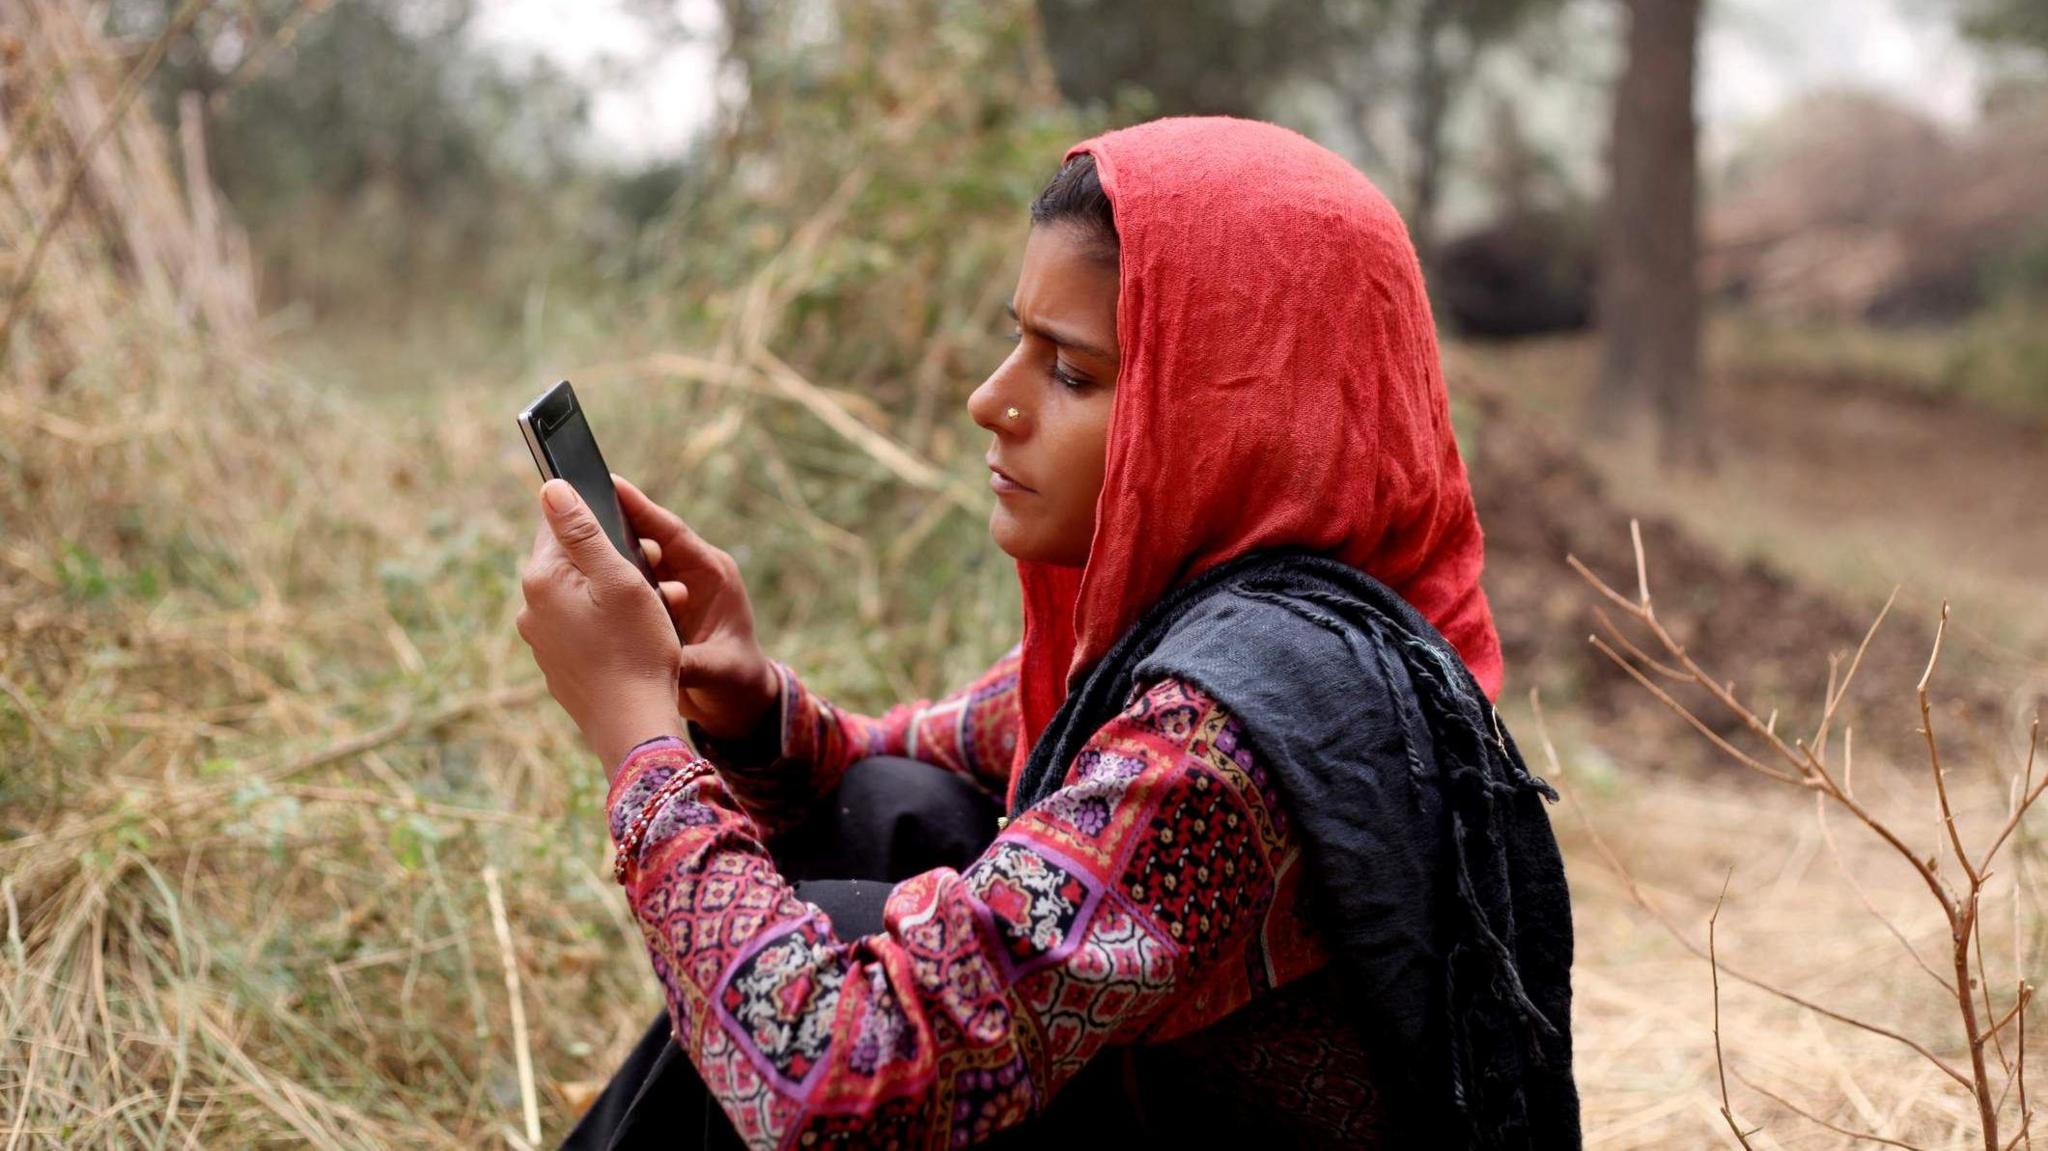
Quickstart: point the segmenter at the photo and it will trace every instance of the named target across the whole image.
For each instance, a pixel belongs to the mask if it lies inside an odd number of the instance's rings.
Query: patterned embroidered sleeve
[[[1021,723],[1017,691],[1021,644],[1014,646],[968,685],[939,699],[902,703],[875,718],[842,710],[809,690],[790,666],[771,660],[781,681],[780,746],[751,751],[710,738],[693,723],[688,728],[691,743],[722,772],[735,799],[759,822],[764,836],[772,839],[800,819],[817,799],[835,787],[850,764],[871,755],[893,755],[916,759],[965,775],[998,799],[1004,796]]]
[[[1235,722],[1202,693],[1168,679],[1139,694],[1081,750],[1059,792],[1011,824],[966,871],[938,868],[896,885],[885,908],[886,932],[857,939],[837,939],[828,918],[783,881],[716,775],[685,785],[654,815],[625,886],[666,993],[676,1036],[750,1147],[787,1148],[851,1133],[877,1145],[939,1147],[980,1140],[1037,1112],[1106,1044],[1169,1039],[1205,1026],[1243,1005],[1268,963],[1261,943],[1285,844],[1266,779],[1239,741]],[[617,776],[611,807],[613,835],[631,824],[662,783],[695,760],[679,742],[667,740],[636,749]]]

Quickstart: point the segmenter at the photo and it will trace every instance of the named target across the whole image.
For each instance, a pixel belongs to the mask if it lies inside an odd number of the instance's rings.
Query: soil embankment
[[[2024,511],[2027,475],[2048,492],[2048,442],[2037,432],[1952,405],[1815,381],[1741,378],[1718,381],[1723,454],[1716,476],[1644,478],[1624,461],[1627,450],[1581,446],[1555,413],[1571,410],[1563,385],[1511,393],[1499,359],[1489,356],[1453,377],[1453,391],[1475,406],[1464,447],[1488,541],[1487,588],[1508,661],[1507,697],[1523,698],[1535,683],[1547,703],[1576,704],[1610,752],[1655,745],[1660,763],[1717,761],[1704,740],[1671,737],[1680,720],[1589,643],[1601,596],[1565,562],[1573,554],[1618,591],[1633,597],[1637,581],[1628,520],[1640,518],[1651,592],[1659,617],[1700,664],[1766,717],[1774,707],[1795,731],[1810,732],[1818,718],[1832,652],[1846,666],[1884,600],[1867,587],[1831,584],[1798,549],[1848,551],[1858,530],[1942,554],[1959,580],[1977,589],[2011,586],[2048,547],[2048,528]],[[2041,710],[2044,670],[2023,613],[2041,606],[1986,594],[2020,616],[1952,620],[1931,692],[1938,723],[1991,738]],[[1866,711],[1879,720],[1870,735],[1906,752],[1916,685],[1928,661],[1945,587],[1905,574],[1899,597],[1864,657],[1844,714],[1852,721]],[[1740,726],[1695,688],[1674,693],[1723,734]]]

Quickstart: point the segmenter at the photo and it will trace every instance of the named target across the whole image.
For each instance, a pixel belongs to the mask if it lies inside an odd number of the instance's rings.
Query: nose
[[[998,434],[1016,435],[1023,430],[1024,418],[1004,419],[1006,409],[1014,406],[1021,409],[1023,405],[1018,403],[1017,366],[1018,356],[1014,351],[989,377],[970,394],[967,403],[969,413],[978,425]]]

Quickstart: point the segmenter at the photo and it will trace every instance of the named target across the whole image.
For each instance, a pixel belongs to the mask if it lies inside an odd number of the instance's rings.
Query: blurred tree
[[[1559,6],[1560,0],[1406,0],[1415,32],[1413,75],[1409,100],[1412,122],[1410,141],[1413,154],[1408,208],[1410,230],[1425,268],[1436,268],[1437,214],[1442,192],[1445,164],[1445,125],[1455,99],[1467,88],[1484,50],[1514,33],[1532,19]]]
[[[1349,3],[1289,3],[1285,0],[1192,0],[1177,4],[1122,4],[1088,0],[1038,0],[1047,46],[1061,94],[1073,103],[1107,105],[1134,87],[1147,93],[1160,114],[1212,114],[1256,117],[1278,87],[1300,73],[1324,70],[1338,55],[1359,51],[1364,33],[1381,29],[1395,0],[1361,0]]]
[[[478,46],[470,33],[476,0],[357,0],[333,5],[305,0],[246,0],[212,6],[175,42],[151,83],[159,115],[172,120],[181,93],[202,95],[212,174],[252,236],[273,295],[322,306],[395,300],[405,285],[431,291],[442,276],[457,275],[473,290],[478,265],[547,230],[550,190],[575,166],[570,146],[586,121],[586,99],[579,87],[543,61],[521,69]],[[115,0],[108,19],[117,31],[146,35],[163,25],[182,0]]]
[[[1597,240],[1590,213],[1552,158],[1531,145],[1521,125],[1518,107],[1511,97],[1496,92],[1490,99],[1488,140],[1473,166],[1497,207],[1496,217],[1487,224],[1440,244],[1431,286],[1442,316],[1463,336],[1510,337],[1583,328],[1591,318]]]
[[[1103,104],[1135,88],[1148,96],[1158,114],[1272,115],[1277,95],[1306,85],[1329,93],[1361,140],[1370,140],[1364,124],[1388,101],[1399,102],[1405,131],[1407,223],[1426,266],[1433,263],[1437,216],[1446,170],[1446,124],[1484,52],[1564,0],[1198,0],[1174,5],[1114,4],[1093,0],[1037,0],[1060,92],[1079,106]]]
[[[2040,0],[1959,0],[1959,15],[1962,28],[1966,35],[1985,43],[2025,47],[2048,51],[2048,4]]]
[[[766,326],[735,335],[760,339],[791,364],[913,413],[913,443],[976,382],[1003,324],[1001,304],[1012,284],[1030,200],[1054,172],[1064,147],[1084,134],[1083,122],[1061,106],[1046,70],[1029,1],[914,0],[885,6],[851,0],[720,0],[726,15],[721,118],[697,163],[686,172],[667,226],[651,236],[670,272],[660,285],[660,305],[721,327],[749,306]],[[754,281],[777,286],[763,301],[737,290]],[[948,366],[957,356],[976,367],[956,375]]]
[[[667,224],[647,234],[648,262],[661,268],[638,300],[656,329],[709,352],[698,378],[752,384],[694,394],[687,404],[712,431],[738,412],[710,465],[741,476],[715,515],[727,517],[757,603],[794,605],[778,626],[803,635],[847,699],[901,698],[918,682],[953,681],[985,665],[1005,626],[1014,626],[1016,579],[998,550],[959,545],[985,536],[985,514],[974,501],[972,536],[954,532],[961,503],[887,466],[844,434],[853,420],[883,434],[913,457],[942,465],[978,463],[987,434],[962,411],[965,397],[1010,350],[1008,300],[1029,227],[1028,204],[1056,170],[1065,147],[1101,126],[1064,106],[1053,85],[1030,0],[725,0],[718,115],[673,200]],[[696,466],[671,432],[644,478],[650,492],[682,484]],[[933,613],[930,602],[972,584],[987,613]],[[760,525],[790,522],[793,508],[806,532],[762,531]],[[756,393],[808,396],[800,406],[756,400]],[[817,413],[829,403],[846,414],[822,423]],[[706,507],[706,536],[725,530]]]
[[[1683,465],[1709,465],[1711,454],[1701,395],[1697,140],[1694,89],[1702,0],[1626,0],[1628,54],[1625,69],[1615,90],[1610,159],[1611,182],[1602,248],[1598,302],[1603,348],[1600,374],[1587,421],[1597,433],[1613,434],[1646,399],[1654,411],[1663,459]]]

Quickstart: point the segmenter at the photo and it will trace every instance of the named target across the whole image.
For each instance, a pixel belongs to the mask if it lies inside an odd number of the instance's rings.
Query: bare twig
[[[1818,753],[1824,754],[1828,729],[1838,707],[1847,694],[1864,655],[1895,601],[1899,590],[1896,584],[1883,606],[1871,622],[1858,646],[1838,687],[1834,684],[1833,665],[1831,660],[1830,687],[1826,696],[1824,710],[1813,741]]]
[[[2017,827],[2026,813],[2048,788],[2048,775],[2040,783],[2025,791],[1978,864],[1980,871],[1988,871],[1991,861]],[[2039,718],[2031,724],[2028,754],[2022,780],[2024,788],[2025,780],[2030,780],[2039,739]]]
[[[906,482],[940,493],[959,502],[968,510],[981,511],[982,501],[966,492],[957,479],[919,458],[908,449],[861,422],[773,353],[762,347],[755,352],[756,361],[774,386],[805,407],[834,430],[863,449]]]
[[[405,710],[397,718],[371,730],[285,762],[265,772],[264,777],[273,782],[292,778],[331,764],[348,760],[402,738],[416,731],[433,731],[479,711],[520,706],[539,698],[545,691],[545,684],[531,683],[508,689],[466,697],[423,714]]]
[[[1945,600],[1941,605],[1940,617],[1927,666],[1916,688],[1922,722],[1920,730],[1926,741],[1942,822],[1956,859],[1973,886],[1981,885],[1980,874],[1963,848],[1946,787],[1946,776],[1933,730],[1927,692],[1928,684],[1937,665],[1948,618],[1948,605]]]
[[[756,346],[746,350],[747,364],[736,367],[711,358],[676,352],[656,353],[630,363],[606,364],[584,369],[579,374],[590,378],[643,371],[687,378],[718,387],[734,388],[783,399],[801,406],[896,477],[914,487],[939,494],[959,508],[979,514],[985,511],[984,502],[953,474],[928,461],[855,415],[846,401],[829,389],[814,383],[765,348]]]
[[[2024,1072],[2024,1063],[2026,1046],[2025,1033],[2026,1009],[2034,989],[2023,980],[2018,989],[2020,1005],[2016,1034],[2016,1055],[2014,1077],[2017,1084],[2019,1098],[2021,1131],[2015,1136],[2015,1141],[2023,1136],[2027,1145],[2031,1149],[2031,1111],[2026,1091]]]
[[[1924,1151],[1917,1145],[1888,1137],[1844,1127],[1823,1118],[1800,1106],[1784,1096],[1760,1085],[1737,1071],[1737,1078],[1754,1090],[1796,1114],[1826,1129],[1849,1138],[1907,1149],[1907,1151]]]
[[[1692,678],[1683,671],[1665,664],[1646,653],[1622,632],[1605,610],[1596,606],[1594,610],[1595,616],[1613,641],[1623,647],[1632,658],[1660,674],[1672,679],[1689,683]]]
[[[1652,610],[1651,596],[1648,588],[1647,579],[1645,550],[1642,541],[1639,519],[1631,517],[1630,529],[1639,587],[1639,599],[1641,610],[1648,615]]]
[[[1825,844],[1836,863],[1839,872],[1868,912],[1889,931],[1922,970],[1926,972],[1944,992],[1952,997],[1955,992],[1948,979],[1935,970],[1921,955],[1919,951],[1900,929],[1877,907],[1853,871],[1843,859],[1826,817],[1826,797],[1816,793],[1815,815]]]
[[[1941,818],[1951,848],[1967,880],[1968,890],[1958,915],[1951,916],[1956,926],[1952,933],[1958,1005],[1972,1065],[1973,1086],[1988,1151],[1997,1149],[1997,1116],[1984,1057],[1987,1036],[1982,1032],[1971,990],[1970,950],[1976,927],[1985,872],[1974,866],[1961,842],[1946,785],[1946,776],[1933,730],[1927,689],[1938,662],[1950,607],[1944,599],[1929,660],[1916,689],[1922,733],[1925,738]],[[1985,992],[1988,1013],[1988,987]]]
[[[1788,745],[1735,699],[1725,686],[1708,677],[1686,653],[1684,648],[1655,619],[1653,614],[1630,603],[1602,581],[1574,556],[1568,555],[1565,560],[1600,592],[1633,616],[1651,626],[1659,641],[1685,671],[1690,679],[1704,688],[1731,713],[1741,718],[1797,770],[1811,767],[1812,758]],[[1667,705],[1692,719],[1696,726],[1700,726],[1697,720],[1666,694],[1646,683]],[[1737,752],[1736,757],[1748,767],[1757,763],[1751,756]],[[1716,737],[1718,746],[1729,746]]]
[[[1706,674],[1654,617],[1636,608],[1571,555],[1566,561],[1600,593],[1646,624],[1666,650],[1684,667],[1695,683],[1706,689],[1724,708],[1770,744],[1799,774],[1797,779],[1784,779],[1784,773],[1764,766],[1711,731],[1699,717],[1624,663],[1624,668],[1660,700],[1738,761],[1773,779],[1819,790],[1840,804],[1904,858],[1941,905],[1952,927],[1959,925],[1958,899],[1932,867],[1895,831],[1840,787],[1808,748],[1790,746],[1718,682]],[[1592,642],[1612,659],[1618,659],[1614,652],[1596,639]]]
[[[2025,1005],[2024,997],[2016,998],[2014,1003],[1998,1021],[1986,1029],[1986,1036],[1994,1035],[2019,1017]],[[1988,996],[1986,1000],[1987,1014],[1990,1009]]]
[[[1995,1011],[1991,997],[1989,973],[1983,950],[1983,932],[1980,925],[1972,934],[1975,951],[1975,960],[1985,1019],[1991,1019]],[[2022,1004],[2017,998],[2007,1015],[1989,1027],[1986,1032],[1997,1056],[2001,1067],[2009,1073],[2012,1065],[2004,1050],[2003,1042],[1999,1035],[2000,1030],[2015,1017]]]
[[[482,873],[494,929],[501,954],[514,1038],[516,1063],[522,1099],[526,1141],[530,1145],[538,1145],[541,1138],[533,1067],[517,961],[496,868],[486,864]]]
[[[1689,710],[1648,679],[1597,636],[1590,636],[1589,641],[1661,701],[1691,723],[1705,737],[1724,752],[1758,773],[1780,782],[1797,785],[1802,782],[1798,777],[1767,765],[1736,748],[1707,725]]]
[[[1712,992],[1713,1023],[1712,1028],[1716,1063],[1722,1103],[1720,1111],[1730,1130],[1743,1148],[1753,1150],[1746,1133],[1735,1119],[1728,1093],[1726,1064],[1722,1044],[1720,1023],[1719,966],[1716,949],[1716,925],[1732,876],[1732,865],[1724,876],[1724,882],[1708,921],[1708,954]]]
[[[1719,970],[1738,981],[1850,1027],[1894,1041],[1912,1050],[1940,1071],[1967,1089],[1973,1086],[1968,1076],[1918,1041],[1895,1030],[1848,1015],[1724,964],[1719,964]],[[1682,946],[1699,958],[1712,960],[1706,949],[1690,939],[1669,916],[1649,899],[1579,807],[1581,822],[1603,858],[1621,881],[1631,900],[1648,913]]]
[[[1598,830],[1577,800],[1574,789],[1559,789],[1576,814],[1589,840],[1621,884],[1631,901],[1654,919],[1683,947],[1697,957],[1714,962],[1720,971],[1741,982],[1850,1027],[1894,1041],[1913,1051],[1944,1074],[1966,1088],[1973,1086],[1967,1076],[1918,1041],[1897,1031],[1842,1013],[1724,964],[1718,963],[1708,951],[1690,939],[1680,927],[1643,892],[1633,875]]]
[[[1789,746],[1776,731],[1776,711],[1765,721],[1733,697],[1733,685],[1709,677],[1653,614],[1639,527],[1632,522],[1639,599],[1633,604],[1570,556],[1566,559],[1602,596],[1648,628],[1670,660],[1656,659],[1624,638],[1597,607],[1603,625],[1641,662],[1672,678],[1697,684],[1783,758],[1789,769],[1772,767],[1725,739],[1596,634],[1590,642],[1735,761],[1771,779],[1814,791],[1828,848],[1842,862],[1824,816],[1827,803],[1839,804],[1908,863],[1942,910],[1950,930],[1952,978],[1939,975],[1897,927],[1878,910],[1845,865],[1843,871],[1867,909],[1892,933],[1920,966],[1953,994],[1971,1065],[1967,1075],[1915,1041],[1888,1029],[1829,1010],[1721,965],[1712,950],[1711,923],[1707,958],[1717,969],[1820,1014],[1909,1045],[1967,1089],[1974,1099],[1986,1151],[1999,1151],[1997,1120],[2001,1093],[1993,1095],[1984,1049],[1991,1046],[2001,1062],[2017,1079],[2020,1061],[2007,1061],[2001,1031],[2009,1022],[2024,1021],[2025,995],[1986,1029],[1996,1012],[1990,994],[1979,927],[1983,895],[1994,858],[2048,785],[2033,786],[2032,765],[2037,736],[2030,736],[2028,758],[2006,820],[1980,859],[1973,861],[1962,842],[1933,725],[1929,689],[1946,631],[1948,604],[1944,602],[1928,662],[1917,686],[1917,698],[1945,847],[1924,856],[1853,796],[1853,732],[1844,728],[1842,777],[1838,782],[1828,766],[1828,732],[1873,637],[1896,598],[1897,588],[1869,627],[1846,669],[1831,657],[1822,715],[1810,745],[1797,739]],[[1700,950],[1647,900],[1595,833],[1592,837],[1633,898],[1697,955]],[[1939,857],[1946,852],[1954,855],[1962,874],[1960,888],[1942,874]]]

